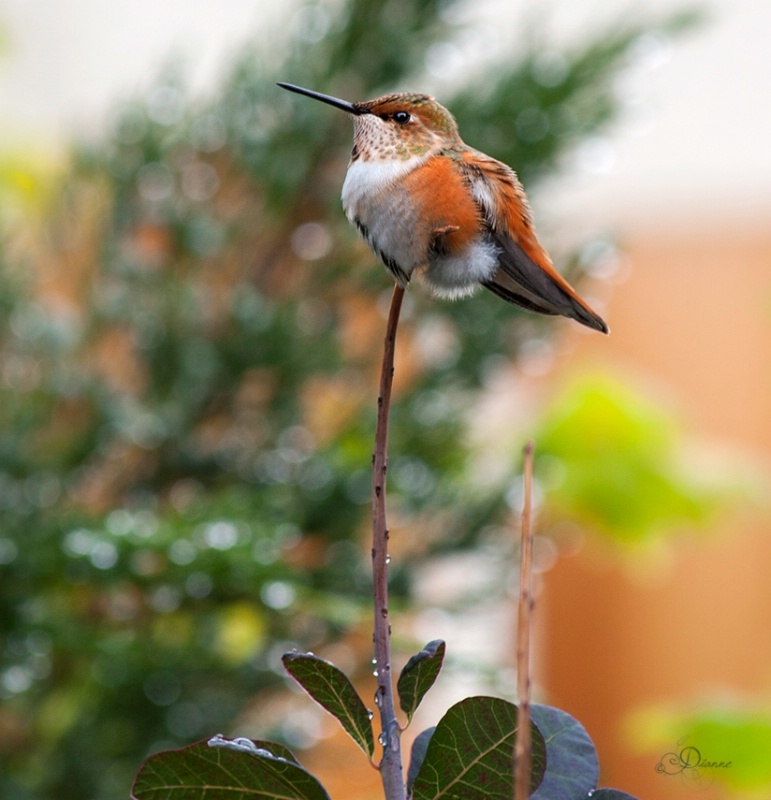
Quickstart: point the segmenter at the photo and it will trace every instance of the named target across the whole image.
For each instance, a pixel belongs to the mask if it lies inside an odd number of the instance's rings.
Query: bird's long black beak
[[[321,93],[284,82],[278,82],[277,85],[289,91],[310,97],[331,105],[348,113],[355,115],[366,113],[364,110],[351,103],[338,98]]]

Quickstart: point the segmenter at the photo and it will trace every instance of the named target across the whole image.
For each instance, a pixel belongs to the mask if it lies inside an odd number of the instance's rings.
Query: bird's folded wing
[[[512,303],[540,313],[566,316],[596,330],[607,333],[607,325],[577,294],[567,282],[550,264],[544,265],[536,262],[516,240],[500,231],[491,231],[492,237],[500,251],[498,268],[484,285],[491,291]]]
[[[461,162],[467,182],[485,220],[489,235],[500,252],[498,267],[491,277],[483,283],[485,287],[511,303],[539,313],[566,316],[596,330],[607,333],[607,324],[579,296],[569,284],[554,268],[548,255],[536,237],[528,204],[522,187],[515,173],[503,163],[481,153],[469,149],[463,155]]]

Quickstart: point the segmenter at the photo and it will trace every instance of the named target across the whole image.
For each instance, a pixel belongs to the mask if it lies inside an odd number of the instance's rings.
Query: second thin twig
[[[520,592],[519,596],[517,638],[516,648],[518,708],[517,728],[514,752],[514,800],[526,800],[530,792],[532,745],[530,719],[530,696],[531,692],[530,659],[531,622],[533,603],[531,582],[533,537],[532,524],[533,443],[529,441],[523,451],[523,487],[524,497],[521,524]]]

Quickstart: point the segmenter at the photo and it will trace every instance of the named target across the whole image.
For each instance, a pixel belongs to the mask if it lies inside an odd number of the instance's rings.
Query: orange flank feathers
[[[469,192],[462,174],[453,161],[445,157],[436,157],[430,159],[404,177],[401,189],[412,198],[419,216],[424,222],[422,234],[428,237],[427,250],[432,247],[449,253],[458,254],[465,250],[477,236],[484,221],[481,210]],[[437,238],[432,234],[450,225],[451,230]]]

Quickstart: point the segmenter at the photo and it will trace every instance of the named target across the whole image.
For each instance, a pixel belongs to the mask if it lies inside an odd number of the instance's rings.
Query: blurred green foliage
[[[679,731],[688,737],[687,741],[697,743],[704,763],[731,763],[731,768],[705,768],[708,776],[735,792],[757,797],[765,797],[771,784],[771,710],[755,707],[743,709],[714,708],[705,712],[689,715],[678,721]]]
[[[539,473],[546,492],[544,503],[550,513],[576,522],[615,541],[638,543],[676,529],[697,526],[709,521],[729,497],[728,486],[716,487],[697,480],[683,459],[681,435],[675,421],[665,410],[621,383],[603,376],[587,376],[568,388],[545,413],[534,436],[538,444]]]
[[[731,792],[730,796],[738,798],[766,798],[771,784],[771,710],[765,702],[754,702],[746,704],[723,705],[703,710],[663,709],[647,711],[638,718],[638,737],[646,740],[646,749],[653,747],[665,748],[675,756],[666,766],[665,775],[697,787],[706,787],[716,784]]]
[[[375,386],[388,278],[345,223],[338,200],[351,133],[344,116],[276,89],[275,80],[284,79],[357,100],[409,83],[420,88],[426,48],[457,36],[449,20],[452,0],[353,0],[300,8],[288,32],[243,52],[211,100],[188,97],[182,77],[170,69],[144,96],[116,108],[109,137],[78,149],[39,230],[7,230],[0,258],[0,555],[0,796],[17,800],[123,797],[143,755],[233,727],[238,717],[246,733],[250,699],[281,682],[279,654],[296,643],[306,649],[367,627],[369,586],[365,539]],[[391,440],[390,505],[412,555],[394,563],[394,592],[407,596],[410,564],[436,549],[465,545],[506,513],[506,485],[474,486],[465,478],[472,454],[464,437],[464,414],[494,366],[513,361],[532,336],[547,337],[551,323],[519,313],[490,295],[444,306],[410,293],[402,329]],[[456,113],[467,141],[511,162],[527,181],[551,172],[567,149],[614,118],[614,79],[647,26],[628,24],[602,30],[568,54],[551,53],[553,69],[544,71],[542,43],[523,48],[444,100]],[[297,727],[279,711],[259,733],[302,744]]]

